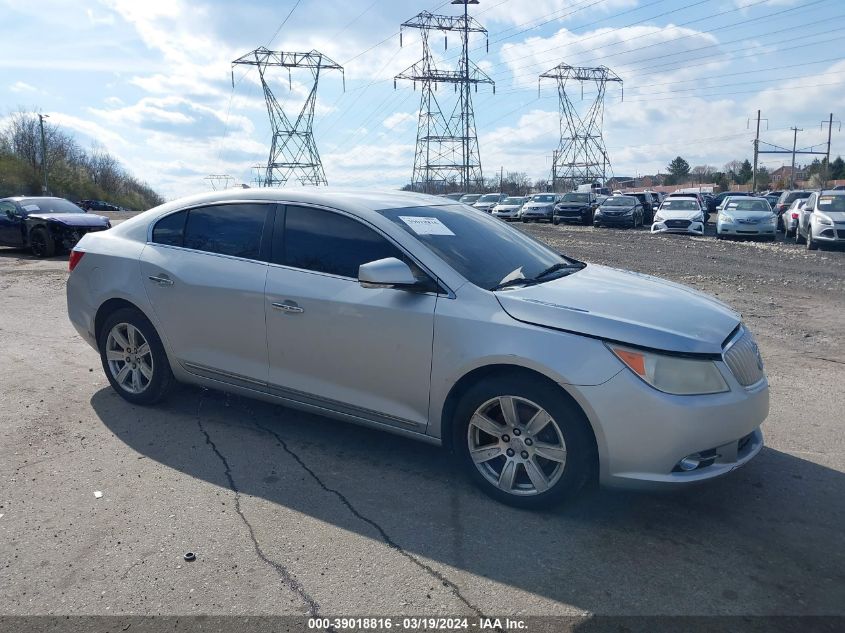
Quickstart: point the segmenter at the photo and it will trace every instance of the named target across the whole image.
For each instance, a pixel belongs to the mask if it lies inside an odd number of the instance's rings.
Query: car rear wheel
[[[547,507],[574,495],[589,478],[594,457],[594,445],[588,423],[580,409],[566,398],[557,387],[518,376],[508,378],[503,376],[479,383],[463,395],[456,409],[454,444],[457,448],[460,461],[472,480],[488,495],[509,505],[535,509]]]
[[[34,228],[30,234],[29,242],[31,251],[34,256],[40,258],[48,258],[54,256],[56,251],[56,247],[55,242],[49,232],[44,228]]]
[[[100,332],[99,346],[103,368],[110,383],[117,393],[126,400],[134,404],[149,405],[159,402],[167,395],[175,381],[162,343],[152,323],[138,310],[128,308],[118,310],[108,317]]]

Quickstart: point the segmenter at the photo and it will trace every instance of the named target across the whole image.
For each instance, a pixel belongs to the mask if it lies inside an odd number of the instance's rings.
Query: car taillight
[[[73,249],[70,253],[68,265],[69,272],[72,272],[81,260],[84,255],[85,255],[85,251],[77,250]]]
[[[798,219],[799,216],[797,212],[792,212],[791,217],[792,215],[792,219]]]

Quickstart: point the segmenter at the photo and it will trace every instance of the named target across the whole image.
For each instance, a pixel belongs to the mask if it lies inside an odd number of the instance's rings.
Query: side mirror
[[[359,265],[358,281],[362,287],[371,289],[380,288],[401,288],[410,289],[419,285],[418,281],[414,276],[409,266],[396,258],[390,257]]]

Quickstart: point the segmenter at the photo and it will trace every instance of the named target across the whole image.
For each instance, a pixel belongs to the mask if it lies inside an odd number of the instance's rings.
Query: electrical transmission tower
[[[232,62],[234,88],[234,67],[238,65],[257,66],[261,80],[273,135],[269,157],[260,185],[267,187],[283,186],[290,180],[312,185],[327,185],[327,180],[313,136],[312,127],[319,79],[322,70],[340,70],[343,75],[343,67],[315,50],[305,53],[271,51],[264,47],[259,47]],[[312,87],[297,117],[292,121],[285,113],[273,93],[267,80],[267,70],[275,67],[288,68],[289,83],[292,90],[291,69],[310,69],[313,79]]]
[[[412,81],[415,89],[417,82],[421,83],[421,100],[412,183],[414,190],[428,192],[442,191],[451,183],[458,181],[464,193],[483,187],[482,169],[471,96],[471,85],[477,90],[478,84],[491,84],[495,93],[495,82],[475,64],[469,60],[469,33],[488,33],[477,20],[468,16],[468,4],[478,4],[478,0],[452,0],[452,4],[462,4],[464,8],[463,16],[446,16],[423,12],[403,23],[400,29],[400,47],[402,42],[402,31],[406,29],[419,29],[423,46],[423,58],[395,77],[394,81],[401,79]],[[444,32],[444,46],[448,48],[448,32],[460,33],[462,50],[457,69],[437,68],[429,40],[432,31]],[[452,84],[459,97],[451,105],[447,104],[448,91],[438,98],[438,84]]]
[[[213,191],[221,190],[225,190],[233,186],[235,179],[231,175],[225,174],[210,174],[204,178],[210,185]]]
[[[561,137],[552,168],[552,190],[558,190],[556,180],[569,189],[574,189],[577,185],[598,182],[604,185],[607,181],[607,173],[611,166],[604,143],[603,132],[604,100],[607,84],[612,81],[622,84],[622,79],[605,66],[595,67],[574,67],[563,63],[540,75],[540,79],[555,79],[558,87]],[[595,85],[596,93],[588,108],[580,113],[567,90],[567,82],[578,87],[583,101],[585,84]]]

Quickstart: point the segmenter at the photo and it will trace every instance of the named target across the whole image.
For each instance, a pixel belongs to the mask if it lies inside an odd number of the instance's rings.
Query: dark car
[[[555,205],[554,212],[553,223],[556,225],[562,222],[578,222],[587,225],[592,224],[594,211],[599,205],[599,201],[597,195],[591,192],[571,192],[563,195],[560,201]]]
[[[606,199],[596,211],[593,223],[595,227],[606,226],[623,226],[633,228],[644,225],[644,208],[639,199],[630,195],[617,195]]]
[[[81,200],[78,204],[79,207],[85,211],[100,211],[117,212],[123,210],[119,206],[100,200]]]
[[[105,230],[111,227],[109,220],[102,216],[87,213],[76,205],[66,199],[51,197],[14,197],[0,199],[0,245],[16,247],[28,247],[36,257],[51,257],[59,251],[72,249],[82,236],[88,232]]]
[[[715,196],[714,201],[715,208],[721,207],[723,202],[726,197],[747,196],[754,195],[749,192],[728,191],[720,193]]]
[[[643,192],[639,192],[627,194],[626,195],[635,197],[639,200],[643,207],[644,217],[644,223],[652,224],[653,220],[653,216],[660,203],[657,197],[652,192],[644,191]]]

